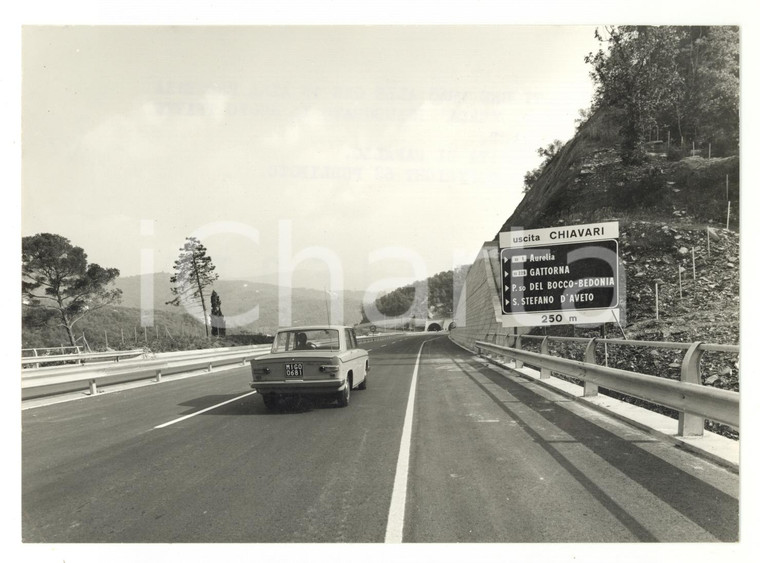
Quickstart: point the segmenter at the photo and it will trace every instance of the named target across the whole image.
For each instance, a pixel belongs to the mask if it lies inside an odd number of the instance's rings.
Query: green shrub
[[[664,175],[660,169],[652,166],[650,166],[641,178],[627,183],[623,186],[617,187],[611,194],[613,206],[618,209],[644,208],[648,208],[656,206],[661,206],[666,194],[665,188],[666,184]]]

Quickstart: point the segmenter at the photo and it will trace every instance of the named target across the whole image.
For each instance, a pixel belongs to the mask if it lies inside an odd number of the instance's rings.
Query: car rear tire
[[[368,373],[365,372],[365,374],[364,378],[360,384],[357,387],[358,390],[365,390],[367,389],[367,385]]]
[[[347,407],[350,401],[351,387],[351,380],[347,378],[345,388],[339,392],[337,398],[337,402],[339,407]]]

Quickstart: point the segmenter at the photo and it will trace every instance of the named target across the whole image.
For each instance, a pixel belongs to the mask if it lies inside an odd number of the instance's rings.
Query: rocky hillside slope
[[[683,150],[656,139],[649,143],[648,162],[637,166],[624,166],[617,153],[616,121],[614,113],[607,111],[594,115],[558,153],[500,231],[516,228],[533,228],[617,220],[620,224],[620,255],[625,277],[625,319],[620,327],[606,326],[608,337],[686,342],[702,341],[725,344],[739,344],[740,335],[739,156],[716,157],[696,151]],[[683,353],[610,346],[606,360],[608,365],[678,379]],[[739,390],[739,358],[734,354],[706,353],[702,362],[702,383],[721,388]],[[567,327],[551,327],[548,334],[598,335],[601,331]],[[579,356],[583,351],[566,350]]]

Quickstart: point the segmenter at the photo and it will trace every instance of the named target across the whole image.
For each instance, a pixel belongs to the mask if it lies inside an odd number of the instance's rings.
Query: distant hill
[[[104,350],[106,346],[116,349],[149,346],[153,351],[248,344],[262,340],[253,336],[271,334],[279,327],[279,287],[271,284],[218,280],[213,287],[222,299],[222,310],[227,322],[227,339],[205,340],[203,325],[182,308],[165,304],[172,298],[170,290],[170,274],[164,272],[151,275],[154,296],[152,322],[143,322],[141,316],[141,287],[143,276],[131,276],[118,278],[115,285],[123,292],[121,304],[92,312],[75,325],[74,334],[79,339],[84,338],[93,350]],[[56,347],[69,344],[63,330],[53,316],[48,322],[40,321],[26,309],[22,321],[22,348]],[[326,323],[327,319],[325,292],[316,290],[292,288],[292,323],[296,325]],[[351,325],[360,322],[362,291],[345,291],[343,295],[343,319],[329,319]],[[257,320],[235,325],[233,317],[242,314],[259,306]]]
[[[377,298],[374,303],[378,311],[385,316],[406,319],[412,316],[418,320],[442,318],[451,318],[456,307],[468,268],[461,266],[453,270],[443,271],[427,278],[393,290]],[[367,323],[370,319],[363,318]]]
[[[271,333],[279,326],[279,309],[280,289],[277,285],[239,280],[217,280],[212,287],[220,296],[222,309],[231,332],[242,329],[254,332]],[[312,289],[292,288],[292,324],[310,324],[327,322],[326,292]],[[154,310],[177,313],[185,311],[181,308],[165,304],[172,299],[170,278],[171,274],[164,272],[152,275],[152,282],[154,298],[153,303]],[[117,279],[116,286],[124,292],[120,306],[137,309],[141,308],[141,292],[142,276],[130,276]],[[343,299],[343,323],[351,325],[359,322],[361,318],[361,301],[364,293],[357,291],[344,291],[342,295]],[[232,317],[240,315],[252,310],[255,306],[259,307],[258,320],[237,327],[229,326],[229,321]]]
[[[107,349],[131,349],[147,347],[155,352],[257,344],[268,341],[265,337],[251,333],[231,335],[227,338],[206,338],[203,326],[188,314],[177,311],[154,310],[150,323],[143,323],[140,309],[113,306],[93,311],[75,324],[73,331],[78,345],[85,349],[89,348],[93,351],[103,351]],[[46,348],[70,345],[64,331],[53,317],[45,323],[26,309],[23,316],[22,349]]]

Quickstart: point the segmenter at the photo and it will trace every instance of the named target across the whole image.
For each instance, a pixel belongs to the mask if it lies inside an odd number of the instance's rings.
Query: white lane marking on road
[[[410,392],[407,405],[401,440],[387,525],[385,539],[385,543],[402,543],[407,493],[408,476],[411,444],[411,438],[413,415],[416,392],[416,385],[421,355],[425,342],[423,342],[418,353],[410,387]]]
[[[160,429],[185,420],[217,408],[224,405],[238,400],[256,393],[256,391],[253,391],[234,398],[190,414],[154,427],[154,429]]]

